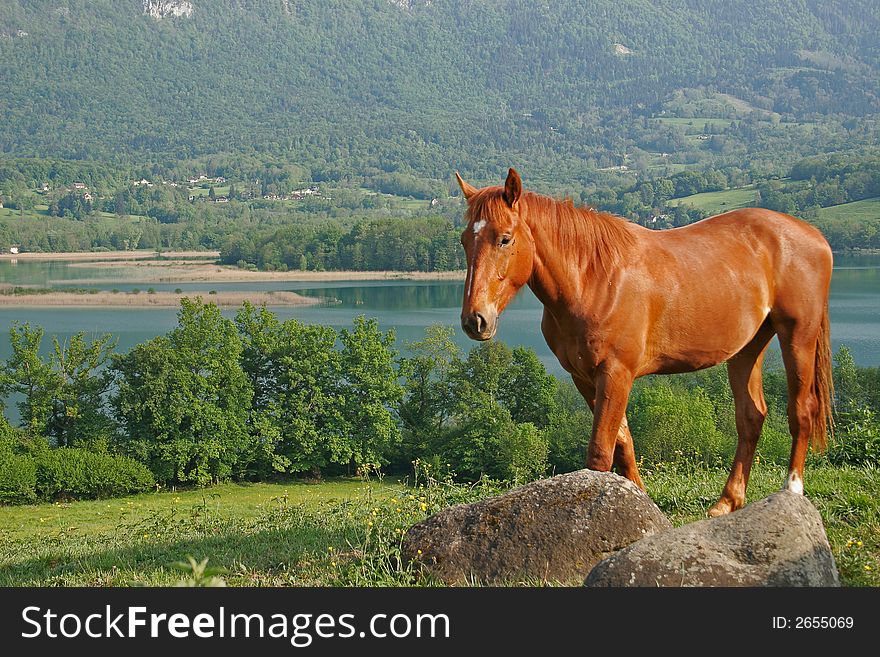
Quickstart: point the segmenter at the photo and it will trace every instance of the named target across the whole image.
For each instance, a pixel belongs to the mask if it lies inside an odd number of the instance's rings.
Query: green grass
[[[208,197],[210,193],[210,186],[208,187],[194,186],[196,187],[191,187],[187,190],[190,195],[198,197]],[[224,196],[228,196],[231,186],[227,184],[228,185],[214,185],[215,195],[216,197]]]
[[[232,586],[314,585],[319,586],[432,585],[400,561],[400,542],[410,525],[453,503],[477,500],[499,492],[499,487],[487,484],[468,486],[434,483],[426,487],[408,488],[394,481],[333,480],[318,484],[299,483],[238,485],[229,484],[202,490],[157,493],[121,499],[0,508],[0,586],[66,585],[71,586],[171,585],[183,576],[168,565],[190,556],[226,570],[223,578]],[[880,481],[877,470],[833,467],[823,464],[807,467],[806,493],[822,514],[842,579],[847,585],[880,587]],[[676,464],[642,471],[650,495],[676,526],[702,519],[723,486],[728,471]],[[750,502],[777,491],[784,477],[783,468],[758,463],[749,486]]]
[[[24,220],[45,219],[50,217],[47,209],[43,210],[38,209],[21,211],[17,209],[5,208],[0,208],[0,219],[7,219],[7,218]]]
[[[702,209],[710,214],[718,214],[737,208],[754,206],[756,192],[754,184],[740,188],[713,192],[707,192],[669,200],[667,204],[672,207],[682,204],[693,206]]]
[[[686,128],[691,128],[701,133],[707,124],[713,128],[726,128],[736,121],[732,119],[707,117],[680,118],[678,117],[658,117],[650,120],[663,124],[678,126]]]
[[[880,220],[880,197],[867,199],[819,209],[819,215],[820,219],[824,219],[840,221],[851,221]]]

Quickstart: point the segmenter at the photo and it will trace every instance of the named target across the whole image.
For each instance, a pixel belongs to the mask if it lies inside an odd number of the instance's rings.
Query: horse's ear
[[[455,175],[458,183],[462,191],[463,195],[465,199],[469,199],[479,190],[465,181],[456,170]]]
[[[520,176],[515,169],[510,168],[508,174],[505,184],[504,191],[504,197],[508,205],[512,208],[516,204],[520,197],[522,192],[522,184]]]

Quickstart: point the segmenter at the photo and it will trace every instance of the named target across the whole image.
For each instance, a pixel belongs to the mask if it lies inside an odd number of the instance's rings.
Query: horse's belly
[[[732,304],[728,306],[719,303],[717,308],[730,307],[738,308],[735,312],[716,310],[704,313],[692,321],[684,322],[675,320],[664,323],[664,329],[653,334],[653,343],[647,350],[653,361],[648,369],[653,373],[678,373],[707,368],[726,361],[739,352],[753,339],[770,312],[769,304],[764,297],[748,303]]]

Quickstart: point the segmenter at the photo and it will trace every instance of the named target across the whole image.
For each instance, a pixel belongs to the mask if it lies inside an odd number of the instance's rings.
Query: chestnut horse
[[[762,362],[771,337],[778,335],[787,376],[789,426],[793,438],[786,489],[803,495],[803,471],[809,440],[818,449],[824,448],[830,424],[832,390],[828,303],[833,254],[819,230],[793,217],[759,208],[734,210],[685,227],[656,232],[607,214],[522,190],[520,175],[511,168],[504,185],[477,189],[455,174],[468,205],[462,241],[468,265],[461,319],[462,330],[473,340],[487,340],[495,335],[500,314],[521,287],[527,284],[544,306],[541,328],[547,343],[592,409],[594,417],[585,466],[607,472],[613,467],[642,488],[625,413],[633,381],[643,375],[689,372],[726,362],[734,400],[738,443],[731,472],[718,502],[708,512],[715,517],[743,507],[756,446],[767,411],[762,385]]]

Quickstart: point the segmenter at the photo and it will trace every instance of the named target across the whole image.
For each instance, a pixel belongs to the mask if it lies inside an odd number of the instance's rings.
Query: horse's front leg
[[[614,452],[614,463],[618,471],[621,475],[635,483],[640,489],[645,490],[645,487],[640,477],[635,457],[633,441],[626,417],[624,415],[617,434]]]
[[[618,473],[630,480],[643,490],[646,490],[640,477],[636,463],[632,436],[628,426],[627,418],[624,414],[617,433],[613,461]],[[595,385],[588,379],[575,375],[572,380],[587,402],[591,411],[595,414],[596,390]]]
[[[620,364],[605,364],[599,368],[596,379],[596,394],[593,412],[594,416],[591,437],[588,448],[586,468],[600,471],[610,471],[615,459],[615,450],[619,437],[629,442],[621,445],[622,457],[631,456],[633,469],[635,465],[631,437],[627,428],[624,424],[626,407],[633,380],[632,372]],[[635,477],[630,476],[632,472],[624,473],[637,484],[641,484],[636,470]],[[624,430],[626,435],[620,435]]]

